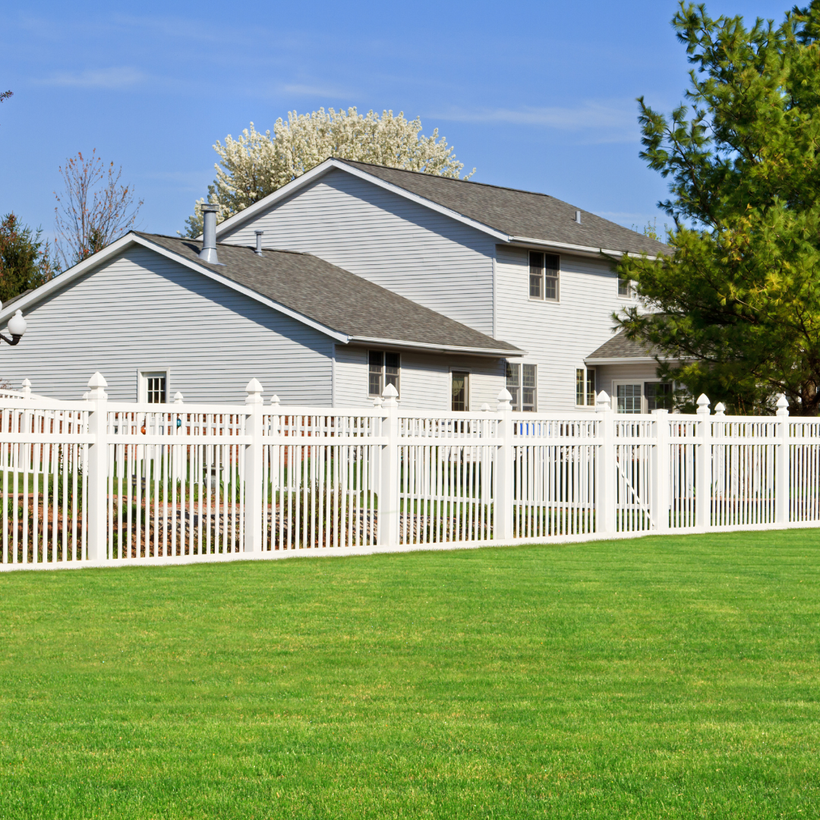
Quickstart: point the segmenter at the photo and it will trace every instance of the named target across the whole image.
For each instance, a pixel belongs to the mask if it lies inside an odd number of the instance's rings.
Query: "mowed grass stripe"
[[[814,817],[820,804],[820,530],[640,539],[572,545],[177,567],[4,574],[0,585],[0,818],[223,818]]]

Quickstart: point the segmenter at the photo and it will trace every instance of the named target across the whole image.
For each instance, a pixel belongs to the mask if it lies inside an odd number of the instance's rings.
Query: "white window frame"
[[[613,410],[618,413],[618,387],[626,385],[640,385],[641,391],[641,397],[640,414],[649,414],[646,386],[649,384],[657,384],[664,383],[657,379],[651,379],[647,380],[639,379],[621,379],[612,381],[612,394]],[[675,388],[674,381],[671,383],[673,392]]]
[[[574,387],[575,393],[575,407],[596,407],[598,389],[597,380],[597,371],[595,367],[590,367],[582,366],[575,369],[575,383]],[[577,400],[578,396],[577,384],[578,374],[579,370],[584,372],[584,403],[579,404]],[[592,396],[589,395],[589,373],[593,374],[594,386],[592,392]]]
[[[617,274],[617,294],[619,298],[634,300],[637,296],[636,288],[634,280],[624,278]]]
[[[505,369],[505,385],[512,396],[512,409],[516,411],[527,412],[538,412],[538,367],[536,363],[526,362],[506,362]],[[524,386],[523,382],[524,372],[524,367],[530,367],[534,369],[535,379],[535,384],[533,388],[533,396],[534,400],[531,407],[525,408],[523,399],[524,395]],[[514,390],[510,390],[507,381],[506,371],[507,367],[513,369],[517,374],[517,383],[514,387]]]
[[[453,412],[469,412],[470,408],[471,371],[465,369],[456,367],[452,367],[450,370],[450,410]],[[461,374],[466,376],[465,385],[465,406],[463,411],[452,411],[453,389],[453,378],[455,374]]]
[[[393,383],[400,397],[401,394],[401,355],[398,351],[370,349],[367,351],[366,362],[367,391],[370,398],[381,397],[383,393],[386,383],[387,372],[387,366],[386,359],[387,355],[395,355],[398,361],[397,370]],[[375,393],[371,392],[370,376],[371,376],[371,354],[377,354],[381,355],[381,370],[379,378],[379,392]]]
[[[148,403],[149,399],[148,390],[149,385],[148,380],[153,377],[163,377],[165,380],[165,403],[169,403],[171,394],[170,389],[170,370],[166,368],[147,368],[138,370],[138,403]]]
[[[560,254],[546,252],[539,250],[529,250],[527,255],[528,269],[528,277],[527,284],[529,300],[546,303],[559,303],[561,291],[561,258]],[[533,295],[532,288],[534,277],[532,270],[532,258],[533,254],[539,254],[542,258],[542,262],[539,277],[539,291],[538,295]],[[556,261],[555,276],[547,276],[546,257],[553,257]],[[546,289],[547,279],[554,279],[555,291],[555,297],[546,297]]]

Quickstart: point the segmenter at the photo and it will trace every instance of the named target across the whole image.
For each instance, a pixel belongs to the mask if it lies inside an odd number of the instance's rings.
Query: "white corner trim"
[[[235,229],[257,213],[274,205],[280,200],[291,195],[317,178],[334,169],[341,170],[400,196],[476,229],[505,242],[510,242],[510,236],[487,225],[411,192],[404,188],[385,181],[363,170],[349,165],[342,160],[331,158],[302,175],[286,185],[221,223],[217,227],[217,239],[226,231]]]

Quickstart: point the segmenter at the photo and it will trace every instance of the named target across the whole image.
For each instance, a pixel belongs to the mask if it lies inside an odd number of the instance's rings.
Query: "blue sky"
[[[344,3],[332,2],[247,4],[148,2],[142,4],[34,2],[5,10],[0,35],[0,91],[11,89],[15,96],[0,105],[0,214],[14,211],[25,222],[53,235],[55,192],[62,185],[57,168],[78,151],[96,153],[123,168],[122,177],[144,201],[137,224],[143,230],[174,235],[214,177],[214,142],[253,124],[262,131],[292,110],[304,113],[324,107],[403,111],[409,117],[421,116],[425,134],[438,127],[477,181],[545,192],[630,227],[665,218],[655,207],[667,184],[641,161],[636,97],[643,94],[654,107],[667,112],[683,99],[689,65],[669,23],[678,5],[670,0],[559,2],[482,2]],[[781,18],[792,3],[708,1],[709,13]]]

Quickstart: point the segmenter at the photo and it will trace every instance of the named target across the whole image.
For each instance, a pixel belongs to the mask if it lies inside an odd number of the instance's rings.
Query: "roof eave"
[[[658,360],[653,356],[617,357],[592,357],[584,358],[584,362],[589,365],[595,365],[600,366],[613,364],[646,364],[650,363],[657,364]]]
[[[515,348],[487,348],[418,342],[414,341],[381,338],[379,337],[351,336],[349,344],[377,345],[384,347],[407,349],[416,349],[431,352],[456,353],[463,355],[472,355],[496,358],[519,357],[526,355],[526,351]]]
[[[602,255],[619,257],[624,256],[635,258],[644,258],[653,261],[660,257],[648,253],[619,250],[613,250],[600,247],[587,246],[548,240],[537,239],[520,236],[514,236],[509,238],[509,244],[514,245],[543,247],[549,249],[571,251],[578,254],[598,257]]]

